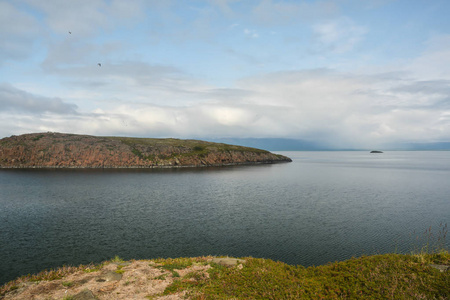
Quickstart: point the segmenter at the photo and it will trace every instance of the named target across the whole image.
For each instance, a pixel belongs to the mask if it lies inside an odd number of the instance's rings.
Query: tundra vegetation
[[[0,139],[0,168],[133,168],[217,166],[239,164],[286,162],[292,161],[287,157],[271,153],[265,150],[240,146],[196,140],[185,140],[169,138],[165,139],[149,138],[115,137],[104,137],[59,133],[34,133]]]
[[[157,299],[169,295],[177,296],[178,299],[354,299],[450,299],[450,272],[432,266],[450,266],[450,253],[443,249],[433,253],[422,252],[411,254],[389,254],[366,256],[320,266],[305,267],[288,265],[282,262],[267,259],[247,257],[236,260],[235,264],[224,265],[216,262],[211,256],[202,257],[127,261],[114,259],[100,264],[74,267],[63,267],[55,270],[45,271],[35,275],[23,276],[2,286],[0,290],[0,299],[23,299],[29,289],[36,289],[41,283],[42,299],[62,299],[55,297],[65,291],[64,297],[75,297],[78,293],[87,291],[84,284],[95,283],[95,276],[99,276],[110,266],[120,271],[122,278],[114,283],[97,282],[102,286],[89,285],[89,291],[100,299],[108,299],[108,295],[114,294],[115,299],[126,299],[133,294],[133,299]],[[137,272],[142,266],[149,269]],[[44,288],[47,282],[55,283]],[[150,285],[154,290],[145,289]]]

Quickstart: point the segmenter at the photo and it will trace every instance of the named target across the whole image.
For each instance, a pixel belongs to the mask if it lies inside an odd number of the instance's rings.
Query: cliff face
[[[0,139],[0,168],[23,168],[46,167],[69,168],[141,168],[164,167],[203,166],[214,166],[234,164],[268,163],[292,161],[287,157],[278,155],[259,149],[193,140],[163,139],[150,139],[115,137],[101,137],[82,135],[55,133],[34,133]]]

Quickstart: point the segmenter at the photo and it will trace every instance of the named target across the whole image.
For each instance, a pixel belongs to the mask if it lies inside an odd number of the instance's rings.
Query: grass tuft
[[[157,262],[161,265],[157,266],[157,267],[171,272],[173,277],[180,277],[180,275],[174,270],[179,270],[184,269],[192,265],[193,263],[193,259],[191,258],[177,258],[173,259],[171,258],[167,258],[169,259],[161,260],[157,260]]]
[[[71,281],[63,281],[62,284],[64,287],[70,287],[74,285],[75,284]]]
[[[116,256],[112,259],[110,261],[114,263],[121,263],[125,262],[124,260],[117,255],[114,255]]]

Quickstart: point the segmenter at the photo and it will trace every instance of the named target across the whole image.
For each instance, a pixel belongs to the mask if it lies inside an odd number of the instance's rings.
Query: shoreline
[[[22,276],[0,286],[0,299],[166,299],[203,299],[208,298],[233,299],[342,299],[405,298],[447,299],[450,295],[448,284],[450,280],[450,253],[444,249],[437,253],[399,254],[387,254],[367,256],[312,267],[294,266],[268,259],[248,257],[240,258],[207,256],[180,258],[124,260],[117,257],[99,264],[81,265],[77,267],[67,266],[33,275]]]
[[[189,165],[164,165],[142,166],[103,166],[99,167],[91,166],[1,166],[0,164],[0,169],[152,169],[191,168],[198,168],[217,167],[240,166],[262,165],[279,164],[292,162],[292,160],[280,160],[276,161],[272,161],[262,162],[264,161],[256,162],[241,162],[221,164],[211,164]]]

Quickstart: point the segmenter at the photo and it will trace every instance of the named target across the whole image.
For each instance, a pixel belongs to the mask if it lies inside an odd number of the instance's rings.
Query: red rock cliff
[[[82,135],[55,133],[34,133],[0,139],[0,168],[25,168],[46,167],[69,168],[141,168],[164,167],[203,166],[214,166],[236,164],[269,163],[292,161],[287,157],[274,154],[264,150],[195,140],[163,139],[150,139],[115,137],[101,137]]]

